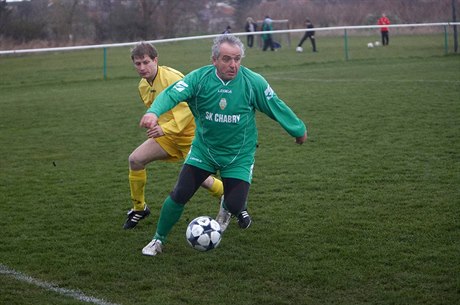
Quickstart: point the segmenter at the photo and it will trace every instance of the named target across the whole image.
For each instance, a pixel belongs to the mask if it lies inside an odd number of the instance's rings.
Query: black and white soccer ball
[[[221,228],[218,222],[212,218],[208,216],[199,216],[190,222],[187,228],[186,233],[186,238],[189,245],[193,248],[199,251],[205,252],[213,249],[217,247],[220,242],[222,237],[222,233]]]

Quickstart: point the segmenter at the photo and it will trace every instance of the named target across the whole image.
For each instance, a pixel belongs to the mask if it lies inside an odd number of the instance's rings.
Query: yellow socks
[[[133,209],[136,211],[140,211],[144,209],[145,203],[145,187],[147,179],[146,170],[145,169],[141,170],[129,170],[129,182],[131,194],[131,198],[133,205]]]
[[[146,169],[140,170],[133,170],[129,169],[129,181],[131,196],[131,200],[133,204],[133,210],[138,211],[144,210],[145,204],[145,187],[147,179]],[[214,181],[211,187],[208,191],[213,197],[220,199],[224,192],[223,187],[222,181],[214,177]]]
[[[220,199],[224,192],[223,188],[223,184],[222,181],[214,177],[214,182],[210,189],[208,189],[208,192],[213,196],[219,199]]]

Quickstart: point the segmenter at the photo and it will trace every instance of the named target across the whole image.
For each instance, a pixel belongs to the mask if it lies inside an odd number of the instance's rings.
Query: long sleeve
[[[256,89],[255,104],[256,109],[264,113],[272,119],[278,122],[291,136],[296,137],[303,136],[306,130],[306,127],[303,121],[299,119],[292,109],[285,104],[276,94],[267,82],[265,80],[257,82],[256,86],[259,87]]]

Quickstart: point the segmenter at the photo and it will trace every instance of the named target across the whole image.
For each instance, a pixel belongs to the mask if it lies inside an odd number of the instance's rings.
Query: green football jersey
[[[218,77],[214,65],[209,65],[193,71],[163,91],[156,99],[154,103],[147,112],[153,113],[159,116],[182,101],[186,101],[195,118],[196,126],[195,137],[192,144],[193,149],[198,149],[221,166],[225,166],[240,158],[254,156],[256,148],[258,135],[256,124],[255,111],[260,111],[279,123],[292,137],[302,137],[306,130],[306,126],[294,113],[276,94],[265,79],[260,75],[241,65],[237,76],[232,80],[225,82]]]

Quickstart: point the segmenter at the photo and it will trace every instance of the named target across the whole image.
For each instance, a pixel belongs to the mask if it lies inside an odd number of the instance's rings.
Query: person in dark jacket
[[[315,31],[309,30],[307,30],[300,41],[297,47],[297,48],[301,48],[301,47],[305,40],[306,40],[309,38],[310,38],[312,46],[312,50],[313,52],[317,52],[316,45],[315,36]],[[307,18],[305,21],[305,25],[307,28],[308,29],[313,29],[314,27],[310,19]]]

